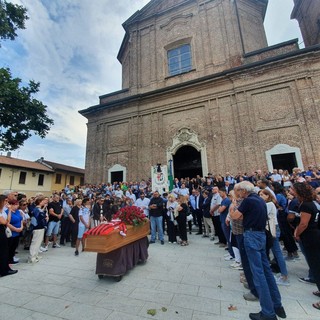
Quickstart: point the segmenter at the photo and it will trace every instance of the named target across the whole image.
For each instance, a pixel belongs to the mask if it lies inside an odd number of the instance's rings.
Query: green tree
[[[21,79],[17,78],[13,78],[9,69],[0,68],[0,73],[0,149],[7,151],[16,149],[23,145],[24,141],[30,137],[32,132],[44,139],[53,122],[46,114],[46,106],[41,102],[33,98],[33,95],[39,91],[40,84],[33,81],[30,81],[28,86],[21,86]]]
[[[7,39],[14,40],[17,35],[16,32],[19,29],[25,29],[25,21],[30,18],[27,15],[27,9],[22,6],[15,4],[9,3],[5,1],[0,0],[0,39]]]
[[[41,102],[35,99],[34,95],[39,91],[40,83],[30,80],[28,86],[21,86],[22,79],[17,78],[13,78],[9,68],[0,68],[0,150],[8,151],[17,149],[22,146],[27,139],[34,133],[44,139],[54,121],[47,116],[47,107]],[[17,35],[16,33],[17,29],[25,29],[25,22],[28,18],[27,13],[27,9],[22,6],[17,5],[0,0],[0,40],[5,40],[7,39],[14,40]]]

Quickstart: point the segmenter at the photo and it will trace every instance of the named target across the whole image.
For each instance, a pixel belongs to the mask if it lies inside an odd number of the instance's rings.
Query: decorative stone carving
[[[208,171],[207,157],[206,148],[206,144],[205,142],[201,142],[199,141],[197,133],[192,130],[189,128],[180,128],[172,140],[172,146],[167,148],[167,161],[172,160],[172,156],[175,155],[179,148],[183,146],[189,145],[193,147],[198,151],[201,153],[201,160],[202,170],[205,175]]]

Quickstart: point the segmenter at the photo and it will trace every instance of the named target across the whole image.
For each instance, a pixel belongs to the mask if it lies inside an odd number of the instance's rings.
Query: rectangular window
[[[69,184],[72,185],[74,185],[75,177],[74,176],[70,176]]]
[[[44,182],[44,175],[43,174],[39,174],[38,181],[38,186],[43,186]]]
[[[27,172],[25,172],[21,171],[20,173],[19,180],[19,184],[25,184],[26,182],[26,178]]]
[[[179,74],[190,71],[192,67],[191,51],[191,47],[190,44],[186,44],[176,48],[168,51],[167,56],[168,54],[168,67],[169,73],[171,76]]]
[[[61,174],[56,173],[58,174],[56,174],[55,184],[61,184]]]

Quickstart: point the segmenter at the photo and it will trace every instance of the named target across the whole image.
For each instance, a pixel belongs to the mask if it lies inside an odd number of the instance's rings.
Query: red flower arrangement
[[[114,213],[113,219],[119,219],[125,223],[128,224],[136,226],[140,225],[146,222],[147,221],[146,216],[141,208],[136,206],[128,206],[121,208],[115,215]]]

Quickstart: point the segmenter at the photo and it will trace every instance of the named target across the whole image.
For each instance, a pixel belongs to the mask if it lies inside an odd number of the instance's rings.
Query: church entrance
[[[187,177],[192,178],[198,175],[202,176],[202,170],[201,153],[191,146],[183,146],[178,149],[176,153],[173,157],[174,177],[179,179]]]

